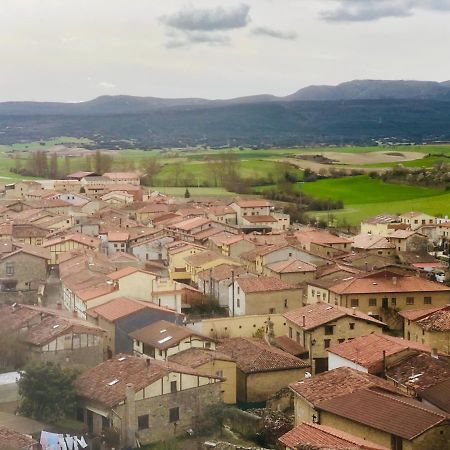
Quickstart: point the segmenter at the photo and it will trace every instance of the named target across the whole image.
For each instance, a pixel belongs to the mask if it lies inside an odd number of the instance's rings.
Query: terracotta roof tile
[[[273,344],[282,350],[292,355],[297,356],[308,352],[308,350],[304,347],[292,339],[287,336],[280,336],[274,338],[274,342]]]
[[[240,208],[253,208],[266,207],[270,207],[271,203],[266,200],[260,199],[246,199],[242,200],[239,200],[235,202]]]
[[[269,345],[262,340],[247,338],[232,338],[223,340],[219,346],[217,346],[217,350],[226,354],[236,361],[238,368],[243,372],[248,374],[252,373],[292,369],[300,369],[310,367],[307,363],[276,347]]]
[[[447,379],[428,388],[420,392],[420,396],[427,401],[431,403],[449,414],[450,414],[450,377],[447,377]]]
[[[141,357],[136,357],[128,355],[118,354],[112,359],[106,361],[80,375],[75,382],[75,387],[79,395],[87,399],[93,400],[109,407],[113,407],[125,400],[126,390],[126,385],[130,383],[133,384],[135,392],[139,391],[172,372],[189,374],[206,377],[216,380],[217,378],[201,374],[193,369],[173,363]]]
[[[372,333],[367,335],[357,337],[352,340],[331,346],[328,350],[330,352],[355,363],[368,369],[369,373],[380,373],[383,369],[383,351],[388,356],[403,352],[409,349],[431,353],[431,348],[423,344],[383,334],[378,334]]]
[[[384,323],[366,314],[351,308],[347,308],[322,302],[318,302],[313,304],[307,305],[301,308],[284,313],[283,316],[287,319],[305,330],[310,330],[343,317],[350,317],[379,325],[381,327],[385,325]]]
[[[431,428],[446,421],[446,416],[435,411],[427,408],[420,402],[410,399],[406,400],[393,394],[383,393],[368,389],[360,390],[328,400],[321,402],[316,406],[320,409],[345,418],[408,440],[412,440]]]
[[[0,449],[9,450],[29,450],[38,448],[38,442],[30,437],[12,430],[0,424]]]
[[[357,437],[345,432],[328,426],[309,423],[302,423],[279,438],[280,442],[290,449],[294,450],[299,449],[301,444],[306,445],[311,450],[329,450],[333,449],[350,450],[389,450],[388,448],[371,442],[367,440]]]
[[[236,282],[245,294],[263,292],[267,292],[287,290],[298,290],[298,288],[284,281],[274,277],[260,276],[256,277],[248,275],[249,276],[245,275],[237,278]]]
[[[399,392],[392,384],[376,376],[346,367],[341,367],[314,376],[288,385],[293,391],[308,402],[315,406],[323,401],[335,398],[361,389],[372,388],[380,389],[384,391],[396,393]]]
[[[268,215],[256,215],[254,216],[243,216],[243,221],[246,221],[252,223],[264,223],[269,222],[273,223],[278,221],[272,216]]]
[[[180,352],[168,357],[169,362],[173,362],[187,367],[196,368],[202,365],[216,360],[225,361],[234,361],[230,356],[224,353],[214,350],[207,349],[201,348],[191,348]]]
[[[313,272],[317,270],[317,266],[313,264],[305,262],[295,258],[290,258],[290,259],[273,263],[267,265],[268,268],[277,273],[294,273]]]

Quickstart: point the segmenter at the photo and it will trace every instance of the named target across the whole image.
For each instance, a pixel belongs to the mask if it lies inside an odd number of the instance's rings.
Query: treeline
[[[10,168],[10,172],[25,176],[30,176],[53,179],[63,178],[72,172],[71,163],[71,158],[68,156],[60,157],[55,153],[49,153],[45,151],[38,150],[38,151],[29,152],[25,160],[21,158],[19,154],[14,155],[14,167]],[[81,165],[75,170],[93,171],[100,174],[111,171],[113,165],[114,159],[112,155],[96,150],[93,154],[82,158]]]
[[[384,182],[401,183],[412,185],[443,188],[449,191],[450,187],[450,163],[446,162],[439,162],[430,168],[407,168],[400,164],[382,173],[375,172],[370,172],[369,176],[372,178],[381,178]]]

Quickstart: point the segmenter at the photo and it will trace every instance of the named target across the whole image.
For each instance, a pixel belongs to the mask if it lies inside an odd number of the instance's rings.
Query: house
[[[152,218],[160,214],[164,214],[169,212],[170,208],[169,204],[159,203],[151,203],[139,208],[136,212],[136,220],[140,223],[147,223]]]
[[[346,432],[330,427],[313,423],[302,423],[280,437],[279,442],[283,447],[284,450],[300,450],[304,448],[314,450],[346,449],[357,450],[389,450],[390,447],[381,446],[363,438],[357,437]]]
[[[396,230],[388,234],[386,237],[389,242],[395,246],[397,252],[409,252],[418,253],[427,251],[428,239],[426,236],[418,232],[411,230],[403,230],[399,229],[401,230]]]
[[[223,399],[225,404],[236,404],[236,377],[237,371],[236,362],[229,356],[218,351],[205,348],[194,347],[181,351],[167,358],[170,362],[186,366],[208,375],[214,374],[222,379]]]
[[[245,200],[239,200],[230,204],[230,208],[236,212],[236,218],[238,226],[243,224],[243,219],[248,217],[255,216],[269,216],[271,209],[271,203],[266,200],[262,199],[247,199]]]
[[[403,328],[404,332],[404,338],[410,341],[419,342],[445,354],[450,355],[450,304],[439,307],[407,311],[402,311],[398,314],[403,318],[404,324]]]
[[[90,433],[99,436],[105,428],[113,427],[119,430],[121,447],[132,447],[167,440],[177,436],[184,436],[187,429],[195,428],[196,423],[204,418],[210,407],[220,403],[222,399],[221,386],[221,378],[203,374],[194,369],[165,361],[158,361],[153,359],[119,354],[113,358],[83,373],[75,382],[75,387],[80,400],[84,421]]]
[[[419,352],[431,353],[430,347],[385,334],[370,333],[358,336],[351,340],[331,346],[328,350],[328,361],[330,370],[340,367],[349,367],[360,371],[377,375],[384,375],[386,368],[394,364],[400,360],[416,354]]]
[[[286,260],[267,264],[263,269],[263,274],[270,277],[277,277],[281,280],[293,285],[299,285],[315,278],[317,267],[316,265],[302,261],[296,258],[290,258]]]
[[[368,234],[381,236],[385,236],[394,229],[400,224],[400,220],[398,216],[389,214],[381,214],[374,217],[367,218],[361,222],[360,230],[361,234]]]
[[[68,175],[66,177],[67,180],[76,180],[80,181],[84,178],[95,176],[99,176],[99,174],[95,172],[85,171],[77,171],[79,172],[75,172]]]
[[[274,229],[278,229],[279,223],[275,218],[270,215],[257,215],[253,216],[243,216],[241,221],[240,228],[245,231],[245,229],[256,230],[266,230],[270,231]]]
[[[233,235],[220,238],[216,240],[214,238],[210,239],[219,247],[221,251],[225,256],[234,257],[239,257],[243,253],[253,250],[255,248],[255,244],[246,239],[245,235],[239,234],[237,235]]]
[[[205,247],[181,241],[174,241],[174,242],[167,244],[168,263],[169,275],[171,279],[178,280],[189,280],[191,276],[187,271],[185,258],[204,251]]]
[[[108,173],[104,173],[103,176],[113,181],[114,183],[119,184],[128,184],[138,186],[140,185],[140,175],[135,172],[110,172]]]
[[[100,199],[106,203],[113,205],[125,205],[130,204],[134,202],[134,195],[130,194],[127,192],[117,190],[113,190],[101,196]]]
[[[357,277],[348,277],[348,279],[329,286],[323,290],[327,293],[329,303],[347,307],[355,308],[367,314],[371,313],[395,329],[401,329],[402,323],[396,313],[398,311],[417,310],[427,306],[434,307],[447,305],[450,301],[450,287],[415,276],[403,275],[391,270],[382,270]],[[309,282],[309,286],[314,287],[316,282]],[[308,286],[308,302],[310,289]]]
[[[307,363],[275,347],[260,339],[248,338],[230,338],[222,341],[217,347],[218,351],[227,355],[236,361],[237,369],[236,381],[237,389],[236,395],[239,403],[264,402],[271,396],[295,380],[303,379],[309,367]]]
[[[79,233],[74,233],[48,240],[43,245],[43,247],[49,250],[51,255],[51,264],[59,264],[59,257],[62,253],[81,248],[88,250],[99,250],[101,243],[101,241],[97,238]]]
[[[419,228],[424,225],[436,224],[436,217],[420,212],[411,211],[407,213],[401,214],[399,217],[401,223],[408,225],[411,230],[415,230]]]
[[[133,346],[134,354],[139,355],[146,355],[159,360],[167,360],[167,358],[181,351],[192,348],[205,348],[214,350],[216,347],[216,340],[196,332],[188,327],[161,320],[130,333],[130,337],[134,340]]]
[[[51,256],[49,251],[45,248],[23,244],[16,244],[10,253],[4,253],[0,255],[0,291],[22,291],[37,290],[39,286],[47,282],[48,264]]]
[[[382,256],[389,256],[394,255],[396,251],[396,247],[394,243],[390,242],[386,237],[379,235],[369,234],[365,234],[361,233],[353,237],[352,249],[359,252],[363,252],[367,254],[374,254]]]
[[[29,223],[5,223],[0,226],[0,240],[8,239],[14,239],[15,241],[22,242],[26,244],[39,246],[42,245],[44,240],[48,234],[47,230],[35,224]]]
[[[229,308],[230,314],[234,316],[257,314],[269,314],[280,313],[300,307],[302,304],[302,290],[277,278],[262,276],[257,277],[250,275],[244,275],[235,279],[235,282],[229,288],[229,297],[230,301]]]
[[[106,246],[107,254],[110,255],[118,251],[123,252],[127,252],[128,248],[129,237],[130,237],[129,233],[125,231],[113,231],[111,230],[107,232],[106,239]]]
[[[199,280],[198,277],[199,273],[217,266],[225,264],[231,265],[236,267],[240,267],[240,263],[230,258],[224,256],[220,253],[214,252],[210,250],[205,250],[185,258],[186,268],[186,272],[190,274],[190,278],[192,282],[197,284]]]
[[[221,223],[236,225],[237,223],[237,214],[235,210],[229,206],[225,205],[219,205],[215,206],[211,206],[206,210],[208,218],[214,221]]]
[[[172,310],[150,303],[127,297],[118,297],[98,306],[88,309],[86,313],[88,321],[97,325],[106,331],[107,335],[107,344],[110,355],[121,353],[133,354],[133,339],[128,335],[136,330],[159,321],[164,320],[173,323],[182,323],[184,316]]]
[[[129,249],[132,254],[136,256],[142,261],[167,261],[168,257],[168,252],[166,244],[172,243],[175,239],[174,237],[164,235],[159,237],[150,237],[144,240],[137,242],[133,244],[130,244]]]
[[[304,229],[294,232],[294,236],[300,245],[302,249],[317,255],[324,257],[329,257],[335,254],[332,250],[338,250],[344,253],[349,251],[351,247],[351,240],[333,234],[327,231],[314,228],[304,228]]]
[[[381,332],[385,324],[368,315],[355,310],[322,302],[318,302],[307,306],[284,313],[288,337],[306,349],[314,373],[319,373],[328,370],[328,356],[327,351],[332,345],[346,341],[371,332]]]
[[[5,450],[39,450],[41,447],[39,443],[30,436],[20,433],[4,426],[0,424],[0,449]]]
[[[221,306],[228,308],[230,301],[229,296],[230,292],[229,287],[235,277],[239,276],[245,273],[245,268],[224,263],[209,269],[204,270],[198,273],[198,279],[197,284],[200,290],[206,295],[208,295],[218,301]]]

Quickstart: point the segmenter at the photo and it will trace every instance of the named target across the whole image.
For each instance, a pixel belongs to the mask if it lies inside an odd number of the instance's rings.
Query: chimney
[[[306,317],[304,314],[302,317],[302,326],[305,327],[306,325]]]
[[[392,278],[392,282],[395,287],[397,284],[397,277],[395,276],[393,277]]]
[[[387,365],[386,352],[387,351],[383,350],[383,373],[385,377],[386,375],[387,369]]]
[[[134,385],[129,382],[126,386],[126,392],[124,420],[125,430],[125,440],[124,444],[133,448],[136,446],[137,418],[136,413],[135,396]]]
[[[57,302],[56,305],[56,309],[58,310],[62,310],[62,306],[61,302]]]
[[[353,311],[353,315],[356,315],[356,307],[352,307]]]

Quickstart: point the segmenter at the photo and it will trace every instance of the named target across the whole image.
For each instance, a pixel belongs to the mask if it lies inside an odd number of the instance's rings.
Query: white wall
[[[365,373],[368,373],[368,369],[355,363],[335,354],[330,352],[328,352],[328,370],[332,370],[336,368],[343,367],[347,367],[352,368]]]

